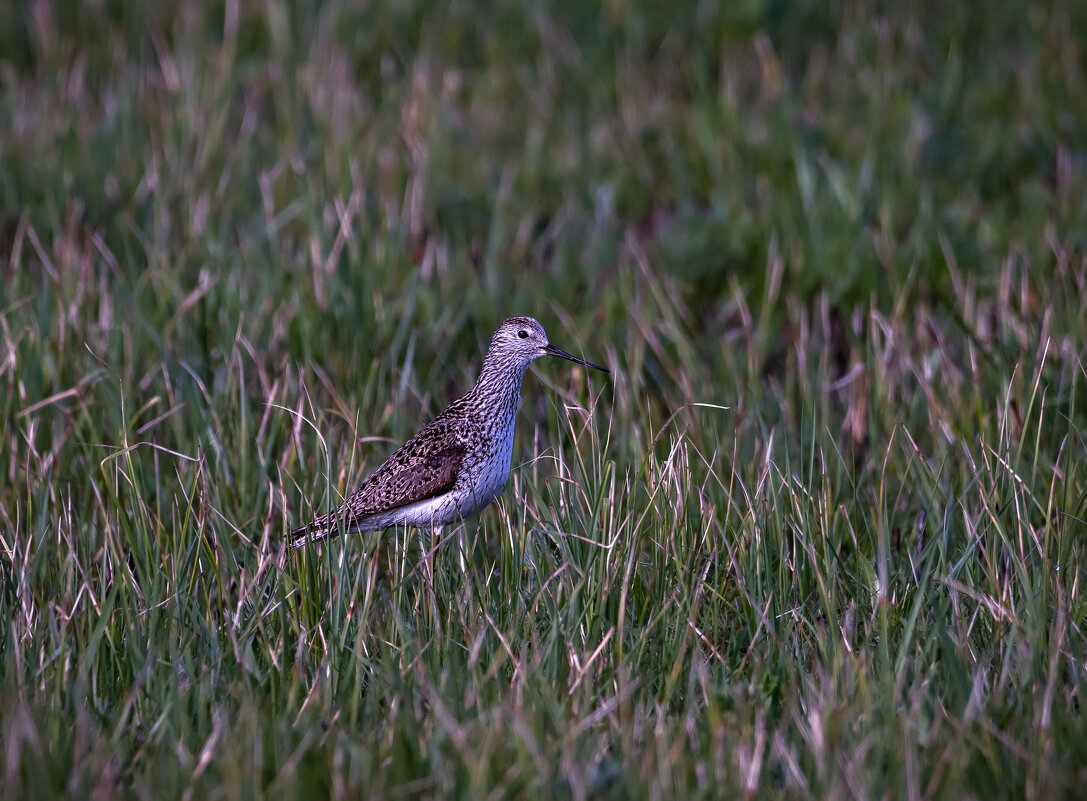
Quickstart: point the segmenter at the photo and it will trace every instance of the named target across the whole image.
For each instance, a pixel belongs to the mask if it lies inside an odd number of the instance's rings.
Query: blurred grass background
[[[1087,341],[1087,7],[1074,3],[707,3],[220,3],[17,0],[0,8],[0,777],[4,798],[68,797],[975,798],[1072,798],[1086,782],[1084,539],[1087,499],[1083,352]],[[526,383],[510,488],[425,569],[415,532],[370,535],[274,561],[281,535],[345,493],[423,422],[471,385],[493,326],[511,313],[537,316],[557,345],[613,368],[607,381],[563,363],[540,363]]]

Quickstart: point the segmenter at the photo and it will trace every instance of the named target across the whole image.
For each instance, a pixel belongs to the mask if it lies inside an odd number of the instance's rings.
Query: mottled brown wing
[[[466,448],[440,420],[435,420],[395,452],[365,480],[357,490],[340,506],[290,533],[290,543],[296,547],[310,540],[317,540],[336,534],[339,530],[352,531],[367,517],[441,495],[453,489]]]
[[[387,511],[428,499],[445,493],[453,488],[465,451],[464,446],[454,441],[437,447],[418,448],[414,440],[396,452],[364,482],[360,487],[345,503],[351,518],[360,519],[379,512]]]

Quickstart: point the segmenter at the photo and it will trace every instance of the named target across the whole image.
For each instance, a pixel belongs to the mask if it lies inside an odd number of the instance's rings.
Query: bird
[[[525,371],[536,360],[550,354],[609,374],[609,369],[574,356],[551,344],[542,325],[532,317],[516,316],[504,320],[495,330],[475,385],[414,435],[374,470],[344,502],[289,533],[288,540],[293,549],[343,533],[375,531],[397,526],[410,526],[438,533],[443,526],[472,517],[492,503],[504,488],[510,472],[516,413]]]

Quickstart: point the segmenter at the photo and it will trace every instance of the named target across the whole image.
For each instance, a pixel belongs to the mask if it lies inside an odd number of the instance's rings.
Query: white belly
[[[410,526],[427,529],[445,525],[464,516],[458,513],[458,506],[455,502],[454,492],[450,492],[436,497],[370,516],[360,527],[361,530],[378,530],[393,526]]]

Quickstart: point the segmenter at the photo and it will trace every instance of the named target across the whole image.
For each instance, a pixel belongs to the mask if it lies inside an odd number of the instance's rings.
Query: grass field
[[[82,798],[1033,799],[1075,797],[1087,783],[1087,281],[1087,7],[1082,3],[782,3],[458,2],[345,3],[16,0],[0,12],[0,797]],[[471,385],[493,327],[511,313],[537,316],[557,345],[612,368],[610,378],[555,359],[539,362],[525,382],[510,484],[497,503],[438,549],[429,576],[418,531],[387,531],[274,558],[286,531],[333,504],[418,427]]]

